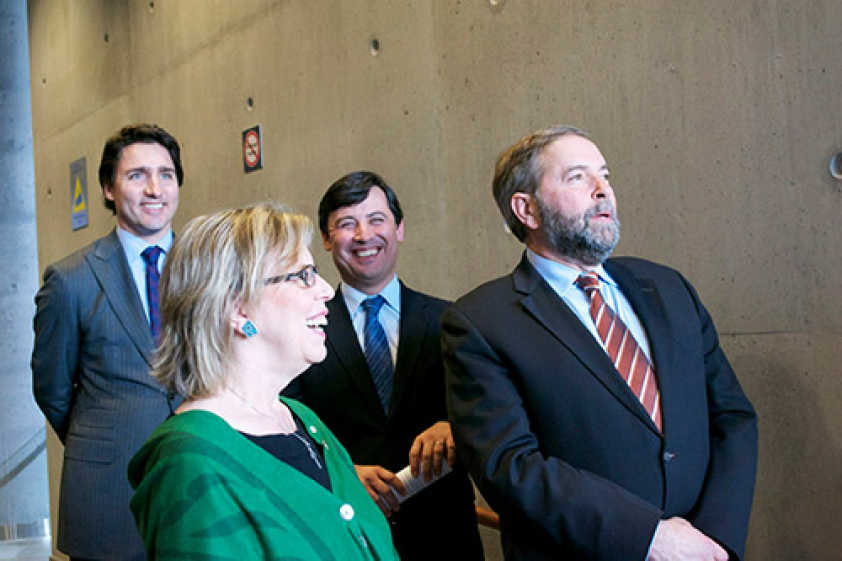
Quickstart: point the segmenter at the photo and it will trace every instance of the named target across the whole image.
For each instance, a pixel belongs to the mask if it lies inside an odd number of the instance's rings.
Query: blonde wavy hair
[[[313,225],[308,218],[274,202],[266,202],[239,208],[226,210],[194,218],[178,236],[166,260],[160,283],[162,324],[160,341],[151,374],[169,391],[190,399],[210,396],[222,388],[233,333],[230,318],[236,305],[256,302],[261,296],[268,267],[279,262],[285,265],[293,264],[312,241]]]

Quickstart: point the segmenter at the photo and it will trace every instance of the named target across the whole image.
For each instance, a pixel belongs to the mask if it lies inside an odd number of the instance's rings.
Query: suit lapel
[[[413,292],[407,288],[401,282],[401,304],[398,352],[396,362],[392,397],[390,407],[390,417],[396,411],[409,386],[413,367],[417,362],[417,358],[428,329],[430,319],[427,312],[426,303]]]
[[[359,343],[340,287],[338,287],[333,299],[328,302],[329,318],[326,329],[327,339],[330,349],[346,373],[354,382],[363,397],[365,408],[369,411],[377,411],[384,416],[382,406],[372,379],[366,360]]]
[[[585,367],[601,382],[604,387],[630,411],[653,430],[657,431],[647,412],[619,374],[606,353],[590,332],[581,322],[578,317],[533,268],[524,255],[523,259],[513,275],[514,289],[524,295],[521,302],[525,310],[563,345],[582,362]]]
[[[612,260],[605,263],[605,268],[620,287],[642,324],[647,335],[661,398],[662,418],[670,418],[669,397],[672,393],[671,388],[674,380],[672,374],[675,370],[676,358],[675,347],[665,307],[653,281],[648,278],[637,276],[620,263]]]
[[[123,251],[115,230],[99,241],[94,251],[86,257],[94,275],[117,318],[125,330],[129,338],[137,348],[147,363],[151,365],[151,354],[154,347],[154,343],[143,308]]]

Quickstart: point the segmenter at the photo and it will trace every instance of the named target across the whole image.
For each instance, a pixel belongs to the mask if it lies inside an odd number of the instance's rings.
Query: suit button
[[[668,462],[667,463],[671,461],[675,458],[676,454],[668,451],[663,452],[663,458],[664,462]]]
[[[341,506],[339,510],[340,515],[344,521],[348,521],[352,520],[354,516],[354,510],[351,505],[346,503]]]

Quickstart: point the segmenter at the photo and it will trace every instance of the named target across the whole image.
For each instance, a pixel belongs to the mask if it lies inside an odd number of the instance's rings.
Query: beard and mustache
[[[548,242],[558,254],[588,266],[595,266],[604,262],[612,252],[619,240],[620,232],[620,224],[613,205],[604,200],[578,216],[565,215],[561,210],[545,204],[540,197],[536,197],[538,212],[544,234]],[[610,212],[612,219],[609,223],[591,224],[590,219],[603,212]]]

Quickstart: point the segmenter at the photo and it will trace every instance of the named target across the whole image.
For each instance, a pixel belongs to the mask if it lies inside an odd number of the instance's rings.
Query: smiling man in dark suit
[[[141,124],[125,127],[105,143],[99,171],[106,207],[116,215],[117,227],[109,234],[45,269],[43,285],[36,297],[35,342],[32,358],[33,386],[36,401],[65,447],[59,506],[58,548],[74,559],[141,561],[146,557],[129,508],[131,491],[127,478],[127,462],[172,409],[167,394],[148,373],[157,329],[160,325],[157,292],[158,276],[174,237],[170,225],[176,212],[183,175],[178,141],[156,125]]]
[[[510,230],[527,246],[521,262],[511,274],[486,284],[459,299],[443,316],[443,339],[450,416],[458,452],[489,503],[499,513],[506,560],[573,559],[639,561],[686,560],[723,561],[742,558],[754,487],[757,451],[756,416],[719,345],[713,322],[690,284],[674,269],[636,258],[607,259],[619,239],[617,208],[606,162],[596,145],[581,130],[561,125],[526,136],[499,157],[493,184],[494,196]]]
[[[398,246],[404,237],[403,213],[395,193],[381,177],[369,171],[357,171],[340,178],[327,190],[319,205],[319,223],[325,249],[331,253],[342,280],[334,298],[328,303],[327,358],[296,379],[285,392],[312,407],[348,449],[362,483],[390,520],[394,542],[402,560],[455,559],[468,561],[484,558],[477,528],[472,484],[463,468],[455,464],[454,471],[399,506],[389,487],[404,488],[394,472],[410,464],[414,473],[438,472],[443,461],[454,465],[456,454],[444,403],[444,378],[440,347],[440,316],[447,302],[412,290],[399,281],[396,272]]]

